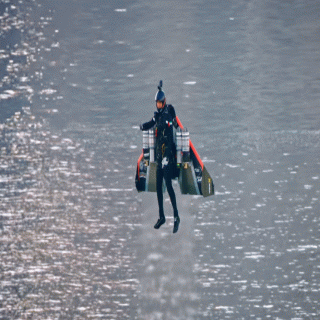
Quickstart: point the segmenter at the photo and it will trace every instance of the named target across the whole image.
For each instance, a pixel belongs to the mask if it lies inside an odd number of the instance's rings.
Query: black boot
[[[179,216],[175,216],[177,217],[174,217],[174,224],[173,233],[176,233],[178,230],[180,222],[180,220]]]
[[[159,229],[166,221],[165,217],[164,216],[160,218],[159,218],[157,222],[154,226],[155,229]]]

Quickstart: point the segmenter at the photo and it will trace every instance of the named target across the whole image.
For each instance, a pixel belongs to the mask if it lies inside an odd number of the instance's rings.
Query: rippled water
[[[154,2],[140,0],[111,3],[98,1],[7,1],[0,2],[1,41],[0,56],[0,148],[0,319],[307,319],[319,318],[320,263],[319,220],[320,134],[318,57],[319,49],[318,20],[319,4],[315,1],[233,1],[226,3],[218,1]],[[183,123],[191,133],[191,138],[215,182],[216,195],[207,199],[180,195],[179,188],[175,185],[181,221],[179,233],[172,235],[172,211],[169,199],[165,197],[166,224],[159,230],[152,229],[157,217],[156,194],[137,194],[134,185],[135,165],[142,146],[139,124],[153,116],[153,102],[157,81],[164,79],[165,92]]]
[[[132,188],[119,187],[115,183],[104,187],[95,176],[96,160],[105,176],[114,175],[116,170],[110,171],[110,163],[106,160],[94,159],[94,151],[87,152],[82,145],[62,136],[53,135],[47,128],[45,123],[36,121],[27,108],[22,115],[17,115],[6,125],[2,127],[1,140],[8,144],[2,148],[1,161],[1,281],[1,312],[6,318],[51,317],[73,318],[94,317],[104,314],[111,318],[113,314],[125,318],[130,316],[130,302],[136,295],[136,289],[139,283],[136,277],[136,271],[132,263],[136,254],[128,244],[136,238],[136,230],[142,224],[134,213],[137,209],[137,201],[134,197]],[[127,213],[132,213],[128,216],[123,213],[124,206]],[[120,192],[122,196],[122,202],[118,196]]]

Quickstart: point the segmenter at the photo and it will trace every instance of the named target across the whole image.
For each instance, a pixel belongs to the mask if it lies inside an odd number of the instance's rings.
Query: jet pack
[[[174,179],[178,180],[180,188],[182,194],[201,195],[206,197],[214,194],[214,185],[212,179],[190,139],[188,130],[184,128],[178,117],[176,117],[178,128],[174,130],[174,142],[176,151],[175,162]],[[153,128],[147,131],[143,131],[143,150],[137,162],[136,175],[135,181],[138,192],[156,192],[156,174],[157,164],[155,161],[155,134]],[[165,187],[165,183],[163,183],[164,189]]]

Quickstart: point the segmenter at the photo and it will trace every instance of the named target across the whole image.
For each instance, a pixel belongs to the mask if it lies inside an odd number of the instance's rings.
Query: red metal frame
[[[140,182],[140,161],[142,160],[143,156],[143,152],[142,152],[137,162],[137,167],[138,179]]]

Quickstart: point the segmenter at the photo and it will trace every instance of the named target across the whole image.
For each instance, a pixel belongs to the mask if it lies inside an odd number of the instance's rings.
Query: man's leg
[[[178,217],[178,212],[177,207],[175,193],[172,184],[172,178],[169,165],[164,168],[164,176],[168,192],[172,205],[174,213],[174,217]]]
[[[164,176],[167,188],[171,202],[173,207],[174,213],[174,222],[173,233],[175,233],[177,232],[179,228],[180,220],[178,213],[176,201],[176,199],[173,187],[172,186],[172,168],[170,168],[170,165],[164,168]]]
[[[159,210],[159,218],[157,222],[154,227],[155,229],[159,229],[160,228],[162,224],[164,224],[166,220],[164,215],[163,204],[163,196],[162,187],[163,175],[163,171],[162,169],[158,167],[156,173],[156,179],[157,195]]]

